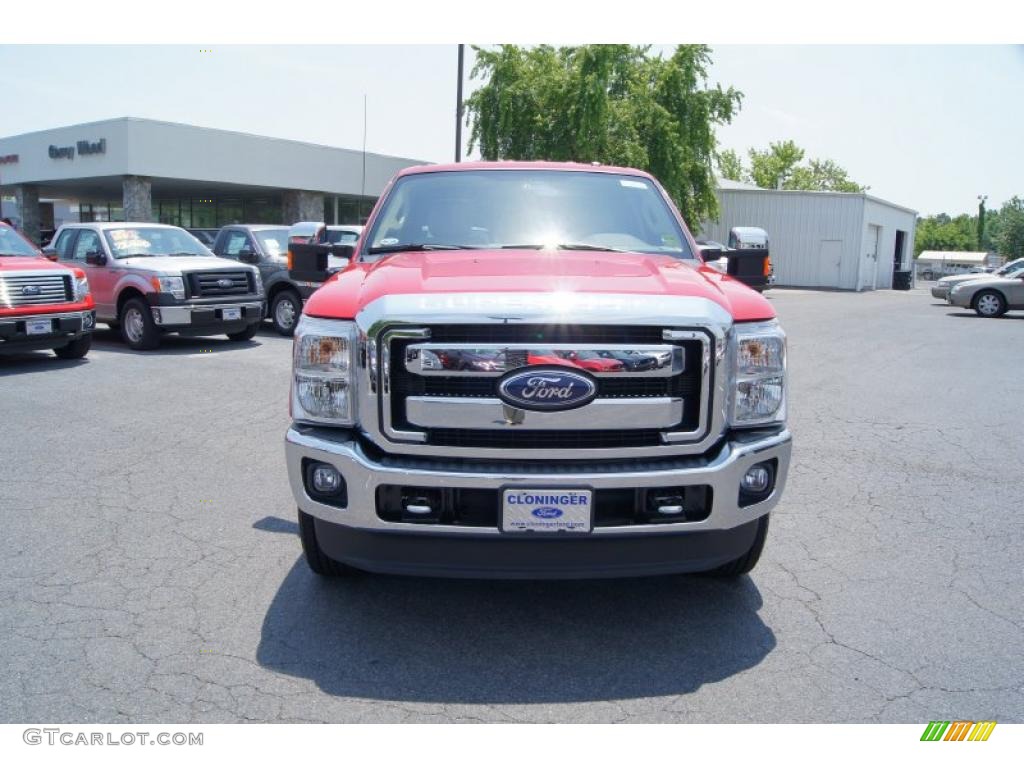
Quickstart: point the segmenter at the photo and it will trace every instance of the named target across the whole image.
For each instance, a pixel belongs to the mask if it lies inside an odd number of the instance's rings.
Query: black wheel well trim
[[[298,296],[301,304],[301,296],[296,286],[286,280],[281,280],[274,283],[267,288],[267,299],[268,304],[272,303],[275,298],[282,292],[290,291]]]
[[[120,291],[117,300],[117,316],[119,318],[124,305],[131,299],[138,298],[145,302],[147,301],[146,296],[141,290],[134,286],[127,286]]]

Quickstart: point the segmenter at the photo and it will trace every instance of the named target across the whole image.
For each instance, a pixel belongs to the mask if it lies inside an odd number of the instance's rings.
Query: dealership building
[[[399,170],[423,161],[236,132],[137,118],[125,117],[0,138],[0,195],[3,199],[3,216],[11,219],[36,241],[63,223],[83,221],[155,221],[193,228],[212,228],[231,223],[291,223],[302,220],[321,220],[331,223],[362,223],[389,179]]]

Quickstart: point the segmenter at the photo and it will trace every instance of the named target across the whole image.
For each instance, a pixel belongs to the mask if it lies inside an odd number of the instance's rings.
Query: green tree
[[[973,218],[965,214],[954,218],[943,213],[934,216],[919,218],[915,238],[915,257],[923,251],[972,251],[975,247],[975,224]]]
[[[716,149],[715,126],[730,122],[740,107],[742,94],[734,89],[708,85],[707,72],[712,60],[710,47],[699,45],[680,45],[669,58],[649,55],[650,46],[592,45],[557,48],[545,45],[528,48],[504,44],[494,49],[477,48],[472,77],[486,80],[466,101],[467,123],[470,127],[470,151],[478,147],[483,159],[542,159],[560,161],[598,162],[643,168],[657,177],[678,206],[685,219],[693,225],[717,215],[713,167]]]
[[[750,162],[749,178],[755,185],[768,189],[777,189],[784,188],[787,182],[792,176],[799,163],[804,159],[805,151],[797,146],[791,139],[781,142],[772,142],[767,150],[759,151],[752,148],[748,151]]]
[[[1000,228],[997,244],[999,254],[1009,260],[1020,258],[1024,257],[1024,200],[1020,196],[1015,196],[1008,201],[1004,203],[999,212]]]
[[[812,159],[806,165],[795,168],[791,176],[784,184],[784,189],[848,192],[865,192],[867,188],[849,180],[847,171],[831,160]]]
[[[745,171],[740,157],[734,150],[728,149],[721,152],[716,155],[716,161],[718,168],[719,177],[735,181],[743,181],[745,177]]]

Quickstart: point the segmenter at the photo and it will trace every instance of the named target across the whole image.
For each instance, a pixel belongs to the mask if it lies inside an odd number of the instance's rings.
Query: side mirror
[[[723,274],[728,274],[729,261],[727,257],[723,256],[714,260],[707,261],[706,264],[713,269]]]
[[[96,251],[88,251],[85,256],[85,263],[96,266],[102,266],[106,264],[107,260],[106,256],[102,252]]]
[[[42,249],[43,256],[48,259],[52,261],[58,261],[58,255],[56,249],[52,247],[48,246]]]
[[[705,248],[701,248],[701,254],[706,262],[716,260],[723,256],[723,249],[707,247]]]
[[[350,260],[354,257],[355,247],[351,244],[335,244],[330,247],[329,255],[342,259]]]
[[[238,255],[239,261],[250,264],[257,264],[259,261],[259,257],[257,253],[251,249],[246,248],[239,251]]]

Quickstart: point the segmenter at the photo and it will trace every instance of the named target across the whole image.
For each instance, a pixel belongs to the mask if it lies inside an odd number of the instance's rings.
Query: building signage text
[[[9,154],[7,155],[0,155],[0,164],[10,164],[17,163],[19,159],[19,154]]]
[[[106,141],[104,137],[96,141],[81,140],[74,145],[60,147],[55,145],[49,145],[49,157],[53,159],[66,159],[73,160],[75,156],[76,152],[80,155],[105,154],[106,148]]]

